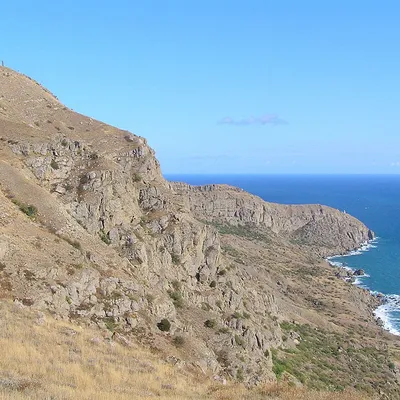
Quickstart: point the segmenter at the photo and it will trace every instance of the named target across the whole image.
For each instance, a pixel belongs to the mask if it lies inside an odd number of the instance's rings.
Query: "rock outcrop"
[[[197,218],[213,222],[244,227],[248,229],[255,229],[262,232],[271,232],[288,237],[295,242],[312,247],[314,251],[324,256],[344,253],[358,247],[362,243],[374,238],[374,233],[358,220],[350,215],[330,207],[319,205],[284,205],[265,202],[260,198],[245,192],[241,189],[224,185],[210,185],[195,187],[182,183],[171,183],[171,188],[182,194],[188,202],[188,207]]]

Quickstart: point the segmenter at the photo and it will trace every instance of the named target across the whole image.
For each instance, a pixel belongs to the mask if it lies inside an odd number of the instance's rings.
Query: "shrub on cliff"
[[[213,319],[209,319],[211,320],[207,320],[204,322],[204,326],[208,328],[214,328],[216,325],[216,321]]]
[[[157,325],[157,326],[160,330],[164,332],[168,332],[170,329],[171,328],[171,324],[169,320],[165,318],[164,317]]]

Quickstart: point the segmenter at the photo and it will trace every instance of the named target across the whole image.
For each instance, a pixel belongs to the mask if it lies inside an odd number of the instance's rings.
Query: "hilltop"
[[[397,339],[376,325],[372,312],[379,302],[366,291],[339,280],[323,257],[349,251],[375,236],[371,230],[352,216],[322,205],[287,206],[270,203],[239,189],[222,185],[198,187],[166,181],[162,176],[159,163],[145,139],[72,111],[47,90],[28,77],[2,67],[0,72],[0,298],[4,305],[11,302],[20,307],[99,332],[111,341],[138,346],[178,369],[221,383],[225,380],[242,382],[250,387],[279,379],[321,390],[339,390],[350,388],[392,399],[400,398],[397,361]],[[12,372],[3,365],[0,380]]]

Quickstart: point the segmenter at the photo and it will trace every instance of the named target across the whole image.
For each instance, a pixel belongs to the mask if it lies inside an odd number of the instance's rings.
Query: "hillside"
[[[194,187],[165,181],[153,151],[142,138],[74,112],[63,105],[48,91],[32,80],[7,68],[0,69],[0,297],[5,305],[11,302],[25,310],[36,310],[76,325],[98,330],[112,341],[132,342],[185,371],[196,371],[197,375],[240,381],[250,386],[280,379],[320,390],[339,390],[349,388],[391,399],[400,398],[397,363],[397,338],[381,330],[374,320],[372,312],[380,300],[338,278],[322,257],[354,249],[374,235],[364,224],[349,215],[322,205],[286,206],[268,203],[239,189],[223,186]],[[26,374],[3,365],[1,374]]]
[[[247,389],[244,385],[230,382],[226,386],[193,368],[180,368],[139,345],[124,340],[118,336],[111,338],[109,332],[80,326],[64,321],[57,320],[39,311],[35,311],[9,302],[0,302],[0,321],[3,328],[0,333],[2,356],[0,360],[0,399],[90,399],[150,399],[155,397],[165,399],[239,399],[258,400],[264,398],[286,400],[360,400],[360,396],[354,392],[334,393],[311,391],[273,383]],[[49,349],[49,343],[54,344]]]

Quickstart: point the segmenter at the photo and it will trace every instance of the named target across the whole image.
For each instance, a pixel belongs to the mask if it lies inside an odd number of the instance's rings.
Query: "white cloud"
[[[266,114],[258,117],[250,117],[241,119],[237,119],[229,117],[225,117],[218,121],[219,124],[224,124],[240,126],[257,125],[264,125],[268,124],[275,125],[283,125],[288,123],[275,114]]]

